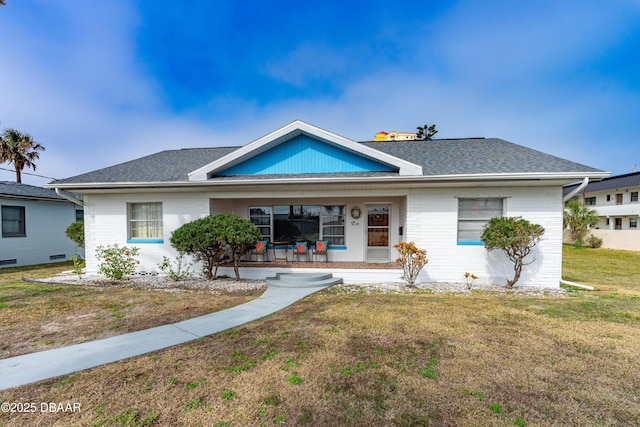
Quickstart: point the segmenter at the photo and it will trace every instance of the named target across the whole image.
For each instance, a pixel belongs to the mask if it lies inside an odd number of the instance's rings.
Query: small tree
[[[185,224],[173,231],[170,240],[171,245],[181,254],[192,254],[196,260],[203,262],[203,273],[207,279],[213,279],[217,274],[218,267],[225,254],[225,243],[222,232],[213,216],[207,216],[207,217],[195,220]],[[215,272],[211,272],[215,266]]]
[[[418,126],[417,129],[416,138],[420,140],[432,140],[433,138],[438,132],[436,129],[436,124],[430,125],[425,124],[424,126]]]
[[[495,217],[490,219],[484,228],[481,237],[487,251],[502,250],[514,264],[514,275],[513,279],[507,281],[506,288],[511,289],[519,279],[522,271],[523,266],[531,264],[535,259],[527,263],[524,262],[524,258],[530,253],[533,248],[540,240],[545,230],[540,224],[533,224],[526,220],[512,217]]]
[[[579,247],[583,246],[583,240],[587,232],[588,227],[597,225],[599,220],[596,212],[589,209],[579,201],[574,199],[567,202],[563,218],[563,223],[565,227],[569,227],[572,239],[575,247]]]
[[[262,237],[262,235],[258,227],[249,220],[245,219],[234,213],[222,213],[214,216],[214,221],[221,231],[222,240],[227,244],[232,257],[236,279],[240,279],[239,268],[239,263],[242,256],[250,251]]]
[[[71,224],[66,228],[65,232],[66,236],[72,240],[76,245],[80,247],[84,247],[84,238],[85,240],[84,231],[84,223],[80,221]]]
[[[403,279],[407,282],[408,286],[413,287],[419,273],[428,262],[426,250],[418,249],[414,242],[401,242],[393,246],[400,253],[400,257],[395,261],[403,267]]]

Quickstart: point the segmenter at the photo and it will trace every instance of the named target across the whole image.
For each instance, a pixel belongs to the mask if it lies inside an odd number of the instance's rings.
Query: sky
[[[37,170],[24,169],[23,182],[37,186],[169,149],[244,145],[297,119],[357,141],[372,139],[377,131],[415,131],[418,125],[437,124],[437,138],[496,137],[620,175],[640,168],[640,0],[582,0],[338,1],[308,2],[300,1],[192,0],[183,2],[140,0],[8,0],[0,9],[0,130],[11,128],[28,133],[46,149],[36,162]],[[11,164],[0,164],[0,181],[16,180]]]

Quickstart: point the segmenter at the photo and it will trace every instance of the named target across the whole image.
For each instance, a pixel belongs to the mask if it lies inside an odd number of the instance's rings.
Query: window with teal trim
[[[131,241],[139,241],[162,242],[163,236],[163,211],[161,202],[154,202],[150,203],[128,203],[128,228],[129,234],[128,239]]]
[[[503,216],[504,199],[500,198],[460,198],[458,201],[458,244],[465,245],[484,245],[480,238],[484,227],[491,218]]]

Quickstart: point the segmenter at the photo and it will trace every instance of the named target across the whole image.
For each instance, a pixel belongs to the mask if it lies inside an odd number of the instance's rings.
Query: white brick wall
[[[473,273],[480,277],[479,282],[501,284],[506,283],[506,277],[513,277],[513,266],[501,252],[487,253],[483,246],[457,245],[457,197],[505,197],[505,216],[520,216],[532,222],[541,224],[546,230],[543,240],[530,256],[530,261],[534,256],[537,261],[523,269],[523,273],[517,286],[534,286],[557,287],[561,278],[562,226],[561,189],[544,187],[515,188],[488,188],[468,189],[462,188],[422,189],[412,190],[407,201],[407,215],[406,240],[415,242],[420,248],[427,249],[429,262],[421,274],[420,281],[463,281],[463,273],[468,272]]]
[[[248,194],[230,193],[166,193],[85,195],[85,214],[87,266],[89,272],[97,272],[97,264],[94,256],[95,246],[116,243],[126,246],[127,234],[126,207],[127,202],[162,202],[164,218],[164,244],[135,244],[141,248],[141,268],[152,272],[165,255],[171,257],[177,255],[168,242],[172,231],[185,223],[212,213],[231,211],[247,218],[249,206],[284,204],[343,204],[347,205],[346,230],[346,250],[334,250],[330,255],[331,261],[363,261],[364,253],[367,203],[387,203],[392,204],[391,245],[401,240],[413,241],[421,248],[427,249],[429,262],[421,274],[419,281],[446,281],[461,282],[466,271],[479,275],[479,282],[502,284],[506,283],[506,277],[512,278],[513,266],[502,253],[487,253],[483,246],[463,246],[457,244],[457,197],[505,197],[505,214],[509,216],[521,216],[546,228],[544,239],[529,257],[537,259],[533,264],[525,267],[518,285],[557,287],[561,278],[562,234],[562,212],[561,191],[559,187],[528,187],[444,188],[374,191],[359,191],[355,197],[344,191],[316,193],[306,192],[288,195],[265,193]],[[348,214],[352,206],[360,206],[364,215],[355,221]],[[404,227],[404,237],[398,234],[399,225]],[[391,260],[397,256],[392,249]]]

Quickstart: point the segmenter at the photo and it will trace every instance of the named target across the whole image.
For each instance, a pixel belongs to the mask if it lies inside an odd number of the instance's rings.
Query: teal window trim
[[[164,243],[164,239],[129,239],[128,238],[127,243],[144,244],[162,244]]]
[[[484,242],[480,240],[467,240],[463,241],[458,241],[457,244],[460,245],[480,246],[484,246]]]

